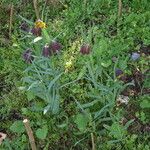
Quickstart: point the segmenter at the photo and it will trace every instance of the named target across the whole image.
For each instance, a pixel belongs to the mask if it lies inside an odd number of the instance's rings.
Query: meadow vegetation
[[[125,0],[120,4],[121,0],[39,0],[36,10],[32,0],[1,0],[0,5],[0,111],[0,139],[3,132],[7,136],[0,145],[0,150],[30,150],[31,146],[27,132],[23,123],[23,119],[28,119],[34,135],[37,150],[102,150],[150,150],[150,144],[150,67],[150,0]]]

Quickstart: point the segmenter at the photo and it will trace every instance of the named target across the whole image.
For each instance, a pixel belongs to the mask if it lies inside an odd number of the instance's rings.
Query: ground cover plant
[[[45,1],[41,0],[37,1],[33,0],[15,0],[11,1],[3,0],[0,4],[1,21],[0,30],[2,34],[0,36],[0,80],[0,140],[0,149],[18,150],[35,149],[49,150],[53,149],[68,150],[99,150],[103,149],[146,150],[150,150],[150,110],[150,100],[149,96],[150,90],[149,73],[150,47],[150,2],[147,0],[126,0],[122,1],[106,0],[49,0]],[[28,126],[25,122],[26,118],[30,121]],[[28,137],[33,132],[33,137]],[[30,126],[32,131],[28,132]]]

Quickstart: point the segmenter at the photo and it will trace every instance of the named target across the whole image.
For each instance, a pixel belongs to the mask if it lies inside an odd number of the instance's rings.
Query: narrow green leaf
[[[19,17],[23,20],[30,24],[30,25],[34,25],[35,24],[31,21],[27,19],[20,15],[17,16]]]

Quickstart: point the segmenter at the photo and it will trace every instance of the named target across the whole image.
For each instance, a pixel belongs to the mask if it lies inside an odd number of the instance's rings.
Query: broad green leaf
[[[140,103],[140,107],[144,109],[145,108],[150,108],[150,101],[147,100],[149,99],[145,99]]]
[[[23,133],[25,130],[24,126],[22,121],[16,121],[11,125],[10,129],[12,132],[19,133]]]
[[[107,127],[107,130],[109,130],[109,134],[115,138],[119,140],[120,139],[122,139],[125,134],[126,136],[126,128],[125,130],[124,126],[120,125],[119,122],[115,122],[109,127]]]
[[[36,136],[40,139],[44,140],[46,137],[48,133],[48,129],[47,126],[43,126],[43,127],[36,130]]]
[[[35,98],[35,94],[33,92],[29,91],[27,91],[26,95],[27,93],[27,97],[28,101],[30,101]]]
[[[87,115],[82,114],[78,114],[76,117],[75,122],[77,125],[77,126],[81,132],[84,132],[86,129],[87,125],[89,121],[89,119]]]

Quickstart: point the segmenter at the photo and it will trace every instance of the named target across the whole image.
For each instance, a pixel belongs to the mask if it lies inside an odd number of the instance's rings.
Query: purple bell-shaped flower
[[[42,54],[44,57],[48,57],[52,55],[51,54],[50,47],[47,45],[45,45],[43,49]]]
[[[41,36],[42,32],[42,29],[40,28],[35,28],[35,27],[31,29],[31,33],[35,36]]]
[[[115,72],[116,77],[121,77],[119,76],[123,75],[123,71],[120,69],[116,69]]]
[[[54,54],[59,52],[62,48],[62,47],[61,43],[60,43],[56,41],[52,41],[49,46],[52,52],[53,54],[54,52]]]
[[[90,45],[88,44],[83,44],[80,49],[81,54],[86,55],[84,54],[89,54],[91,50]]]
[[[134,62],[135,61],[140,58],[140,54],[135,52],[133,54],[132,52],[131,58]]]

